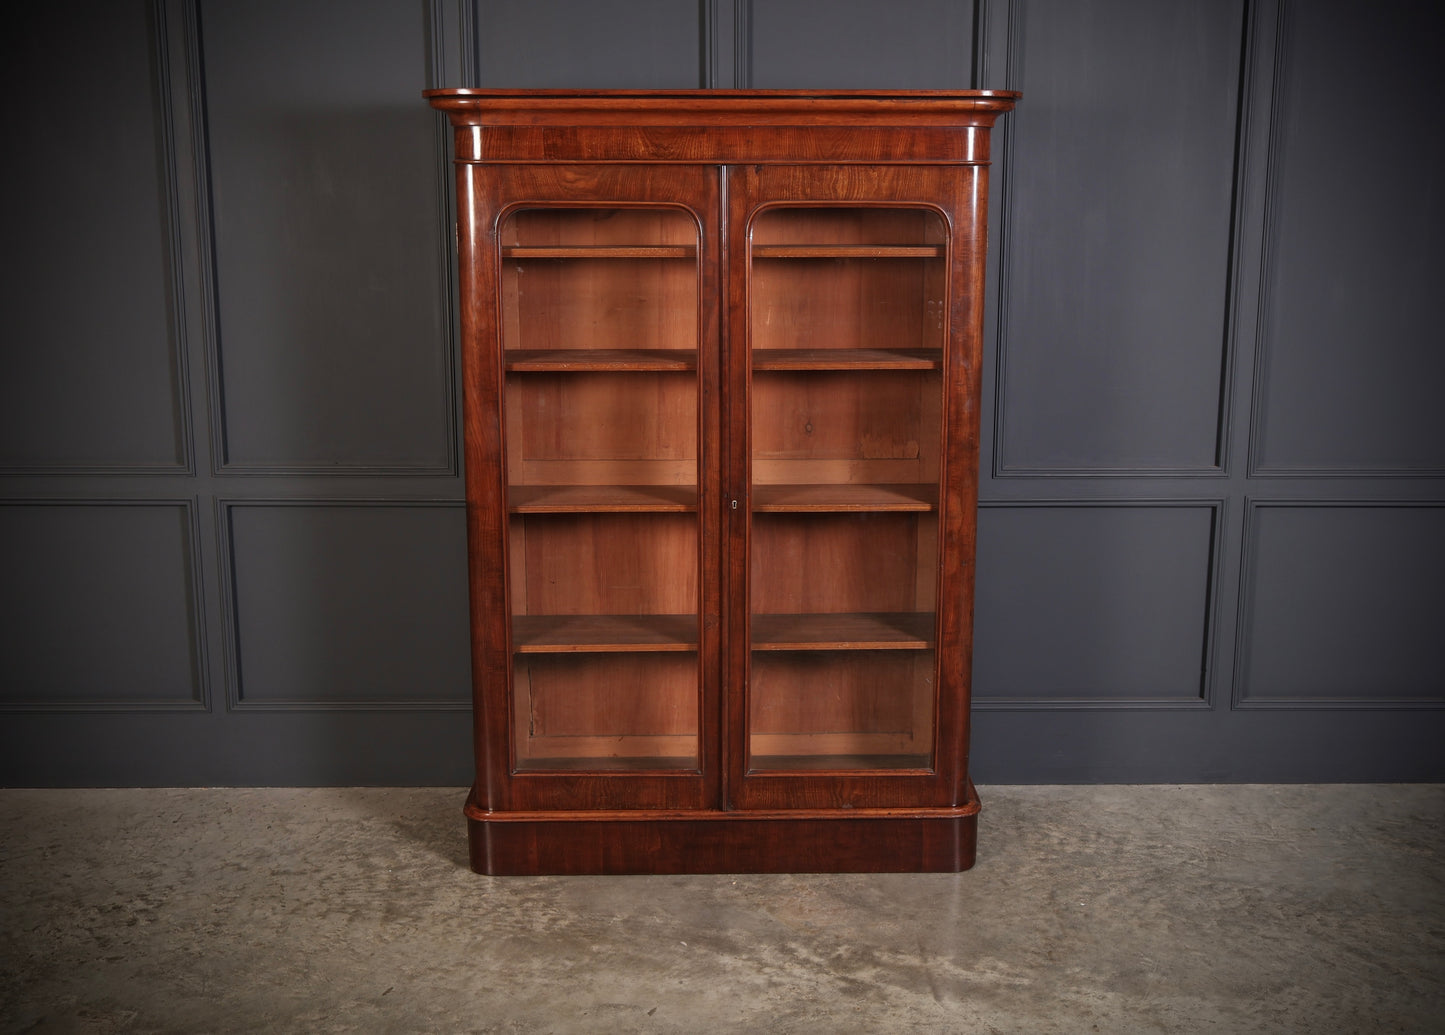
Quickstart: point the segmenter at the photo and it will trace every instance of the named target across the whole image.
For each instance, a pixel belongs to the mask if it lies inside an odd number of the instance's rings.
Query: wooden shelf
[[[697,350],[651,349],[512,349],[503,352],[505,369],[514,372],[568,372],[691,371],[697,368]]]
[[[923,754],[852,754],[788,755],[755,754],[750,757],[750,771],[778,771],[787,772],[800,770],[817,771],[891,770],[917,770],[924,773],[931,772],[929,755]]]
[[[695,487],[672,485],[515,485],[508,488],[508,509],[513,514],[534,514],[690,512],[697,510],[697,495]]]
[[[936,509],[936,487],[930,484],[762,484],[754,485],[751,491],[752,511],[759,513],[902,512],[929,512]]]
[[[695,774],[699,768],[696,756],[678,755],[668,756],[615,756],[545,757],[525,759],[519,766],[520,770],[530,773],[552,771],[570,772],[621,771],[680,771]]]
[[[751,352],[753,369],[759,371],[856,370],[940,370],[942,363],[942,351],[937,349],[871,349],[857,348],[835,349],[755,349]]]
[[[691,245],[633,245],[627,246],[605,245],[554,246],[518,245],[507,245],[502,248],[502,257],[510,259],[658,259],[691,258],[696,257],[696,247]]]
[[[752,650],[759,651],[909,650],[928,650],[933,648],[935,616],[932,612],[902,612],[898,613],[758,614],[752,615]]]
[[[512,622],[513,651],[518,654],[571,653],[677,652],[696,651],[698,646],[698,618],[694,615],[514,615]]]
[[[752,258],[793,258],[816,259],[849,258],[925,258],[938,257],[945,252],[942,244],[930,245],[831,244],[827,245],[783,244],[757,244],[752,247]]]

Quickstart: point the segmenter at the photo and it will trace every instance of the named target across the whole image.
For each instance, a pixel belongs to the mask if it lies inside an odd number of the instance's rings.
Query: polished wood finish
[[[988,163],[989,129],[1000,114],[1011,109],[1018,94],[1006,91],[765,91],[727,90],[654,92],[619,90],[579,91],[427,90],[432,105],[446,112],[456,128],[456,154],[459,161],[495,163],[602,162],[665,164],[885,164]]]
[[[977,801],[967,774],[968,702],[988,129],[1017,96],[1005,93],[780,91],[446,91],[427,94],[456,128],[477,779],[467,808],[474,868],[491,874],[835,870],[957,870],[973,864]]]

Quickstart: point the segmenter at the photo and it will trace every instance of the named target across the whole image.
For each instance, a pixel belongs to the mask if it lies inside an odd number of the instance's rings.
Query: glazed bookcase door
[[[496,302],[481,341],[495,385],[480,386],[482,418],[494,414],[502,448],[479,462],[469,443],[468,477],[478,495],[496,494],[475,509],[506,515],[497,537],[483,532],[477,551],[505,574],[503,607],[473,616],[490,647],[479,657],[490,718],[479,727],[494,808],[699,808],[716,800],[719,735],[716,721],[719,581],[717,380],[716,171],[701,168],[637,169],[507,166],[469,171],[492,181],[470,195],[497,205],[481,222],[493,232],[479,252],[494,265]]]
[[[751,167],[736,173],[730,187],[733,305],[730,372],[734,442],[729,484],[738,506],[734,541],[746,544],[730,567],[731,620],[742,628],[730,658],[730,798],[737,807],[904,807],[964,804],[966,739],[939,737],[966,722],[967,668],[939,664],[966,647],[972,600],[957,573],[971,561],[977,432],[972,408],[949,403],[961,391],[970,397],[977,374],[977,343],[968,332],[973,278],[951,228],[972,225],[957,209],[969,200],[973,169],[953,167],[829,168]]]

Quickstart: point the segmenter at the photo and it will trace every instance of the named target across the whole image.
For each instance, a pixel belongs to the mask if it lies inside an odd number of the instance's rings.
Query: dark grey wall
[[[1445,617],[1445,369],[1433,299],[1445,277],[1445,140],[1436,130],[1445,90],[1435,64],[1445,33],[1434,5],[1233,0],[264,0],[99,1],[16,9],[0,68],[9,95],[0,382],[0,781],[8,784],[465,783],[469,767],[463,521],[446,131],[418,96],[428,86],[1016,88],[1026,97],[996,138],[978,574],[974,775],[981,781],[1445,779],[1445,669],[1435,659]]]

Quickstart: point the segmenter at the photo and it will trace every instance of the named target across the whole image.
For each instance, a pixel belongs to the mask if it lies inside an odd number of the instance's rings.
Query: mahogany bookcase
[[[472,867],[487,874],[965,870],[974,860],[979,803],[967,770],[989,128],[1018,98],[1010,92],[628,91],[508,91],[449,89],[427,92],[455,129],[476,772],[467,806]]]

